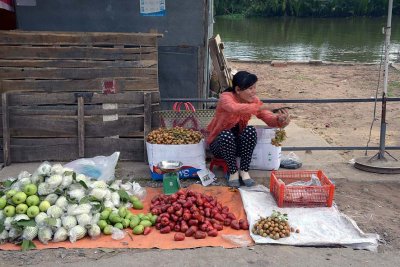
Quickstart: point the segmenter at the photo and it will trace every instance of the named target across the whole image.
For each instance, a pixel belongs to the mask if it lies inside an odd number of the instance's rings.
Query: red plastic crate
[[[270,179],[270,192],[274,197],[279,207],[299,206],[306,207],[322,207],[324,206],[331,207],[333,202],[335,186],[321,170],[303,170],[299,171],[272,171]],[[298,181],[309,181],[312,174],[315,174],[321,182],[321,186],[287,186],[287,184]]]

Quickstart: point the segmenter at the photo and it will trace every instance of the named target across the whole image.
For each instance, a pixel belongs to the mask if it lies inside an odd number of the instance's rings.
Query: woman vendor
[[[276,114],[269,110],[271,108],[263,103],[256,95],[256,84],[258,79],[256,75],[245,71],[239,71],[233,77],[232,86],[224,91],[220,96],[215,115],[207,128],[209,134],[207,141],[211,151],[215,157],[224,159],[227,163],[229,170],[229,176],[228,185],[232,187],[240,187],[239,175],[245,186],[252,186],[256,183],[249,175],[249,167],[253,152],[257,142],[257,135],[255,127],[247,125],[252,115],[254,115],[271,127],[284,127],[288,125],[290,120],[287,110],[283,109]],[[240,156],[240,166],[237,166],[236,158]]]

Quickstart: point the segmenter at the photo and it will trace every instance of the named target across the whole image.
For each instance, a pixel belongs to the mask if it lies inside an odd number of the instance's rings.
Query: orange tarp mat
[[[201,247],[217,247],[232,248],[251,245],[254,244],[249,234],[249,230],[235,230],[230,227],[224,226],[223,230],[218,232],[218,237],[210,237],[208,236],[204,239],[195,239],[192,237],[186,237],[184,241],[174,241],[174,232],[167,234],[162,234],[153,227],[151,233],[147,235],[134,235],[130,228],[124,229],[127,233],[124,239],[118,240],[113,240],[110,236],[102,235],[98,238],[94,240],[86,237],[74,243],[67,241],[54,243],[50,242],[46,245],[36,240],[34,242],[38,249],[57,248],[145,248],[174,249],[181,249]],[[188,188],[196,191],[217,197],[218,201],[230,208],[230,212],[234,213],[238,219],[246,217],[239,191],[231,192],[228,187],[215,186],[211,187],[204,187],[200,185],[193,185]],[[132,210],[133,213],[148,212],[152,198],[156,195],[162,193],[162,188],[146,188],[147,195],[144,201],[144,211]],[[0,245],[0,250],[19,250],[20,247],[10,243]]]

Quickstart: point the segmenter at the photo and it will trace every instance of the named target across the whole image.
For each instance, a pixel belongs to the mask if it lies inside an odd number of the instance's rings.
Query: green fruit
[[[47,210],[51,205],[49,201],[45,200],[44,200],[39,204],[39,208],[41,212],[46,212]]]
[[[131,197],[130,195],[130,202],[132,203],[136,201],[140,201],[141,200],[137,197],[132,195]]]
[[[97,223],[101,230],[105,230],[103,229],[109,224],[104,220],[99,220],[98,223]]]
[[[139,224],[139,225],[143,225],[144,227],[148,227],[152,226],[152,225],[151,221],[147,220],[142,220]]]
[[[107,220],[109,217],[111,212],[107,210],[103,210],[100,215],[100,220]]]
[[[104,227],[106,228],[103,229],[103,233],[106,235],[111,235],[112,233],[113,226],[112,225],[108,225]]]
[[[143,208],[143,203],[139,200],[137,201],[132,202],[132,207],[137,210],[142,210]]]
[[[109,211],[111,213],[112,212],[112,208],[108,207],[103,210],[105,210]]]
[[[24,214],[26,213],[28,209],[28,205],[23,203],[19,204],[15,207],[16,214],[17,213],[18,214]]]
[[[127,212],[128,212],[126,207],[120,207],[118,211],[118,215],[123,218],[126,216]]]
[[[40,200],[38,196],[36,195],[32,195],[28,196],[26,200],[26,204],[29,206],[38,206],[40,202]]]
[[[15,207],[11,205],[7,206],[6,206],[3,211],[4,215],[7,217],[13,217],[15,214]]]
[[[122,223],[116,223],[114,226],[114,227],[119,229],[122,230],[123,228],[123,227]]]
[[[150,219],[150,220],[153,226],[154,224],[155,226],[156,221],[158,216],[157,215],[153,215]]]
[[[142,217],[146,216],[142,213],[140,213],[136,215],[141,219],[142,219]]]
[[[109,219],[112,224],[119,223],[123,220],[119,217],[119,216],[117,212],[112,212],[109,217],[108,219]]]
[[[133,232],[133,234],[138,235],[143,234],[144,230],[144,226],[142,225],[136,225],[138,226],[134,227]]]
[[[38,206],[30,206],[28,209],[26,214],[27,214],[29,218],[35,218],[40,212],[40,210]]]
[[[37,186],[34,184],[33,183],[25,185],[23,190],[25,194],[29,196],[34,195],[37,193]]]
[[[131,220],[134,216],[134,214],[132,214],[132,213],[128,211],[126,217],[125,215],[125,219]]]
[[[150,218],[154,215],[153,214],[149,212],[149,213],[146,214],[147,217]]]
[[[149,219],[151,218],[146,215],[142,217],[141,220],[141,221],[146,220],[151,220]]]
[[[15,193],[12,197],[12,200],[14,204],[18,205],[19,204],[24,203],[27,197],[27,195],[23,192],[19,192]]]
[[[140,218],[136,216],[132,218],[130,222],[130,228],[134,229],[138,224],[139,226],[140,220]]]
[[[130,220],[125,218],[126,219],[122,219],[122,222],[121,222],[123,226],[123,228],[125,228],[129,227],[130,223]]]
[[[7,201],[5,198],[1,197],[0,200],[0,210],[4,209],[5,205],[6,207]]]
[[[8,199],[9,199],[13,197],[17,192],[17,191],[12,189],[8,191],[7,190],[6,197]]]

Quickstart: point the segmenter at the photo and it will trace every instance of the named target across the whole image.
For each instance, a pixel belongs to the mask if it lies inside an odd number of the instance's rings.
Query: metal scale
[[[163,176],[163,188],[164,194],[169,195],[170,195],[176,192],[180,189],[179,173],[178,173],[181,169],[183,165],[183,163],[179,161],[162,161],[158,163],[158,168],[164,173]]]

